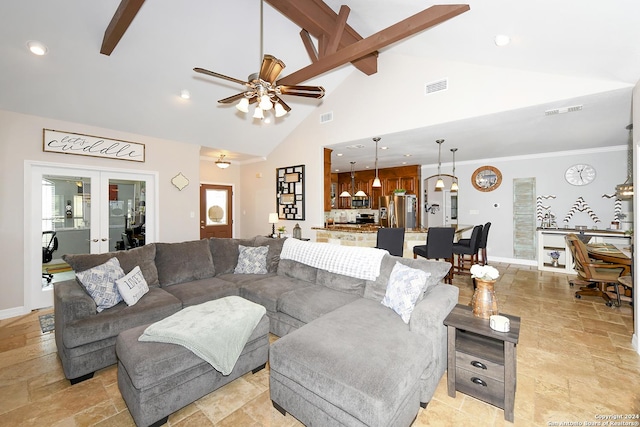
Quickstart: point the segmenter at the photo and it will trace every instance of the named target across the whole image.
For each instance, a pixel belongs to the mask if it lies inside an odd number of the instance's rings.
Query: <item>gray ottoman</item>
[[[283,413],[288,412],[307,426],[369,426],[376,427],[409,426],[417,415],[420,405],[420,377],[431,374],[433,364],[430,358],[431,346],[421,335],[411,332],[398,315],[378,302],[363,298],[328,313],[274,342],[270,350],[270,393],[274,406]]]
[[[151,342],[139,342],[138,339],[148,325],[139,326],[120,333],[116,341],[116,352],[118,359],[118,385],[121,393],[137,426],[158,426],[166,423],[169,415],[174,412],[250,371],[254,373],[265,367],[268,358],[269,344],[268,334],[269,330],[269,320],[265,314],[255,328],[230,375],[224,376],[209,364],[195,355],[191,351],[180,345]]]

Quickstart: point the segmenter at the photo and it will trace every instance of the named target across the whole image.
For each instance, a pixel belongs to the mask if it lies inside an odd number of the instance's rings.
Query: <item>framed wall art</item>
[[[49,152],[106,158],[139,162],[145,162],[145,145],[140,143],[104,138],[90,135],[86,135],[69,132],[65,132],[48,129],[43,129],[43,152]]]
[[[293,166],[280,168],[276,169],[277,206],[279,219],[292,220],[305,220],[304,185],[304,165]]]

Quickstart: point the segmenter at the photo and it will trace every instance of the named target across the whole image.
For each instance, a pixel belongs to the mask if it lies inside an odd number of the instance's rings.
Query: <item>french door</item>
[[[43,251],[54,232],[57,239],[57,248],[51,256],[54,265],[64,253],[105,253],[129,247],[124,241],[127,231],[136,233],[136,241],[142,244],[155,241],[157,232],[156,221],[156,174],[131,172],[122,170],[101,170],[61,165],[31,164],[29,178],[25,180],[25,188],[30,195],[29,210],[25,232],[25,301],[31,310],[53,305],[53,286],[42,278],[43,266]]]

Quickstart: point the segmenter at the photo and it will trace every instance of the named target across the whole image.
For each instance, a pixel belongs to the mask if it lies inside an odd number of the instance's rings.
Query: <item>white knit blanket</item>
[[[290,259],[313,267],[348,276],[368,280],[375,280],[380,274],[380,267],[383,256],[389,252],[385,250],[373,248],[344,246],[325,243],[309,242],[288,238],[284,243],[280,256],[281,259]]]
[[[168,317],[149,326],[139,338],[139,341],[147,341],[169,343],[182,345],[207,362],[224,375],[229,375],[232,371],[251,334],[266,312],[266,308],[237,296],[230,296],[201,304],[188,307]]]

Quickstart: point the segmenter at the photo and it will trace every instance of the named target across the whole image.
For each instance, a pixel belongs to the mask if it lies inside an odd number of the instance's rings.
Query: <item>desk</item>
[[[608,243],[598,243],[594,244],[587,244],[587,250],[590,257],[594,259],[601,260],[606,262],[624,265],[625,269],[623,275],[629,275],[632,262],[630,250],[624,245],[616,245]]]

